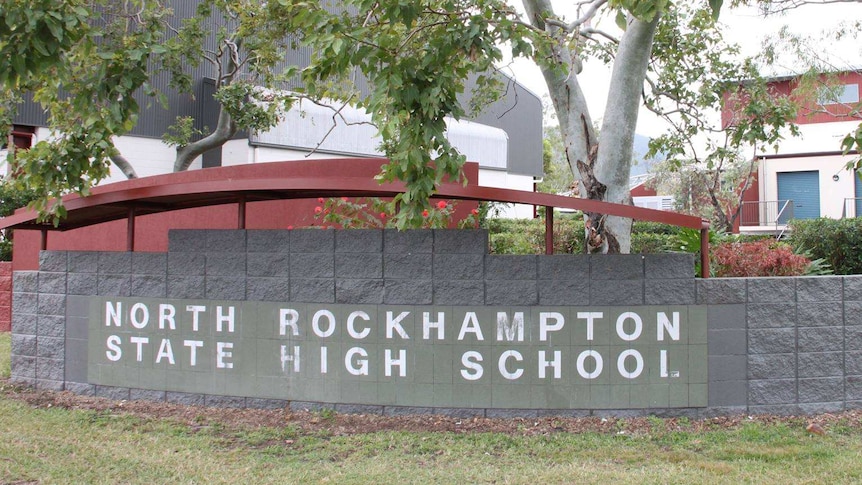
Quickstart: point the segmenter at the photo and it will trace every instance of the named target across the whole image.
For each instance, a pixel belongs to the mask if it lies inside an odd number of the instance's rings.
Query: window
[[[821,89],[818,95],[818,105],[841,104],[850,104],[859,102],[859,90],[857,84],[846,84],[838,86],[826,87]]]

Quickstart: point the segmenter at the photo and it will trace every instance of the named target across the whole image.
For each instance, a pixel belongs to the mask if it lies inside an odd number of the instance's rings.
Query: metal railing
[[[767,201],[743,202],[740,217],[740,226],[773,227],[777,230],[793,218],[793,209],[794,205],[792,200],[778,200],[776,201]]]

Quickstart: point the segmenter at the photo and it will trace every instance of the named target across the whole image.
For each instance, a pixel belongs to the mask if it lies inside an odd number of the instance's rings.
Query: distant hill
[[[634,162],[631,167],[630,176],[640,175],[649,172],[652,165],[658,161],[656,157],[652,159],[645,159],[644,157],[648,150],[648,145],[650,138],[646,136],[635,134],[633,154]]]

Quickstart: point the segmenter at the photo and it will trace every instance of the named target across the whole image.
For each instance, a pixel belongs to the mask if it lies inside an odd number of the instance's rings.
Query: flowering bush
[[[349,228],[392,228],[396,227],[392,217],[394,211],[391,204],[378,198],[359,198],[352,201],[346,197],[325,199],[319,197],[318,204],[314,209],[315,219],[322,219],[322,226]],[[455,208],[455,202],[440,200],[422,212],[423,220],[422,228],[444,228],[449,227]],[[458,228],[477,228],[479,224],[479,210],[473,209],[469,215],[458,223]]]
[[[805,274],[811,262],[808,258],[794,253],[789,245],[769,239],[752,242],[736,242],[719,244],[713,248],[712,255],[713,269],[717,277],[748,277],[771,276],[797,276]]]

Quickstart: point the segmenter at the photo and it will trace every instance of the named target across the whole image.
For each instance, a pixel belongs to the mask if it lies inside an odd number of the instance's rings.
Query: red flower
[[[476,215],[480,214],[479,213],[478,209],[475,209],[475,208],[471,210],[471,214]]]
[[[440,209],[444,209],[447,207],[447,203],[444,201],[440,201],[437,203],[437,207]]]
[[[348,198],[346,197],[341,197],[341,199],[343,202],[347,202],[348,200]]]
[[[318,199],[318,203],[324,203],[324,199],[321,197],[319,198]]]
[[[422,216],[426,218],[430,215],[429,214],[428,210],[423,210],[422,215],[424,215]]]
[[[323,210],[323,208],[319,206],[316,206],[314,210],[315,214],[320,214]]]
[[[288,226],[287,227],[288,230],[293,230],[294,228],[294,226],[290,225]]]
[[[382,219],[386,219],[387,215],[385,212],[381,212],[380,214],[380,218]]]

